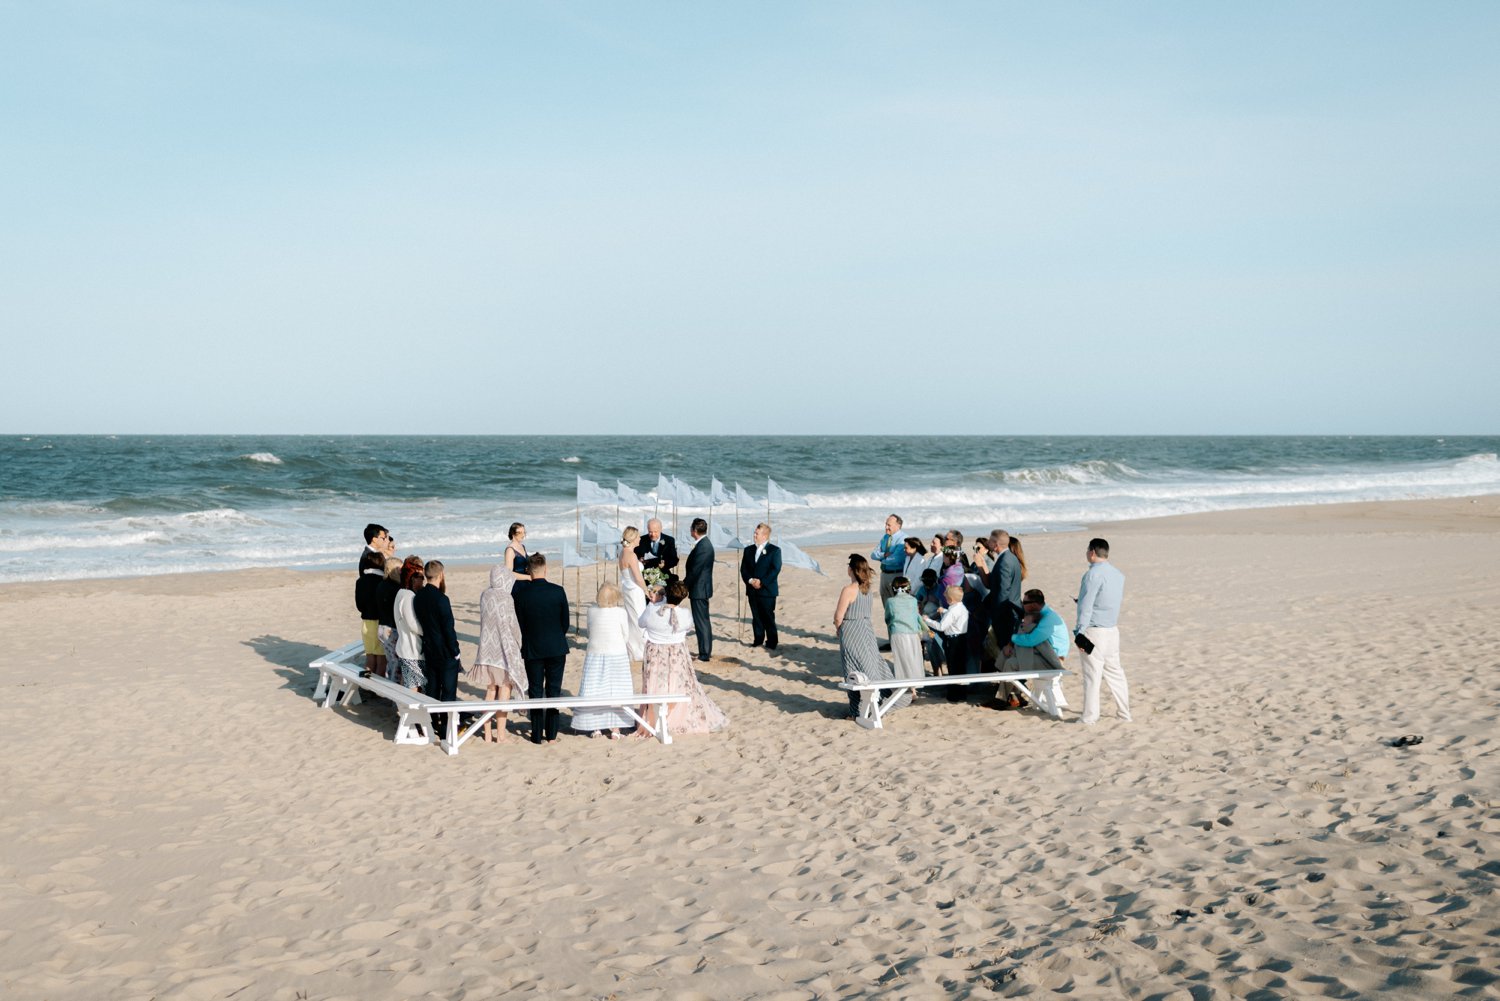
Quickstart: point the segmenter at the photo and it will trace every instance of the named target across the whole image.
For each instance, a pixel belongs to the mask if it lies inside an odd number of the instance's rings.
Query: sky
[[[0,398],[0,433],[935,433],[939,434],[1496,433],[1500,342],[1500,3],[1037,3],[452,3],[0,0],[0,340],[12,390]]]

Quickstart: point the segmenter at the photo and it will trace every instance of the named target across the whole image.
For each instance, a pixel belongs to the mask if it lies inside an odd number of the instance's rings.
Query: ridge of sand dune
[[[394,718],[378,704],[327,712],[312,705],[310,657],[355,635],[348,574],[253,573],[0,587],[5,806],[0,821],[0,994],[8,998],[760,998],[1048,996],[1111,998],[1500,997],[1500,802],[1495,783],[1500,684],[1500,500],[1481,500],[1237,513],[1108,527],[1129,588],[1121,632],[1137,722],[1084,726],[923,698],[876,734],[842,723],[831,580],[788,572],[782,604],[784,643],[775,656],[734,643],[732,568],[718,573],[719,653],[701,677],[732,720],[728,733],[659,745],[569,738],[557,750],[469,745],[459,757],[390,744]],[[1028,537],[1033,579],[1070,618],[1085,534]],[[484,568],[456,567],[449,578],[466,655],[473,649]],[[843,565],[842,548],[814,552],[831,573]],[[1387,745],[1404,732],[1425,736],[1415,747]],[[582,658],[573,654],[566,684],[575,691]]]

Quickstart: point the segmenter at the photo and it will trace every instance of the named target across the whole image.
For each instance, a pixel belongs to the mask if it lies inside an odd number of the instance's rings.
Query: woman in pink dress
[[[687,694],[689,702],[668,707],[667,721],[670,732],[675,735],[717,732],[727,727],[727,717],[711,700],[697,679],[685,641],[692,628],[691,615],[678,607],[688,595],[687,586],[674,578],[667,586],[662,600],[647,607],[638,620],[646,639],[643,666],[643,691],[648,694]],[[653,728],[656,724],[656,707],[643,707],[642,716]],[[644,727],[636,732],[643,737],[651,736]]]

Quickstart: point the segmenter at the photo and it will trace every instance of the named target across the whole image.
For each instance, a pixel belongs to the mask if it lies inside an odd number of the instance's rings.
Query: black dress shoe
[[[879,651],[884,652],[890,652],[892,648],[890,643],[888,642],[879,645]]]
[[[702,655],[700,654],[697,659],[701,662],[707,662],[711,660],[711,657],[707,655]]]
[[[776,651],[778,644],[766,644],[764,648],[768,651]]]

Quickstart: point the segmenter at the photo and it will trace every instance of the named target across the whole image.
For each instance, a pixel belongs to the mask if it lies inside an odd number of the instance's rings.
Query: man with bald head
[[[679,561],[673,537],[663,534],[661,520],[652,517],[647,526],[647,533],[641,539],[634,551],[641,561],[643,570],[658,567],[669,573],[674,571]]]

